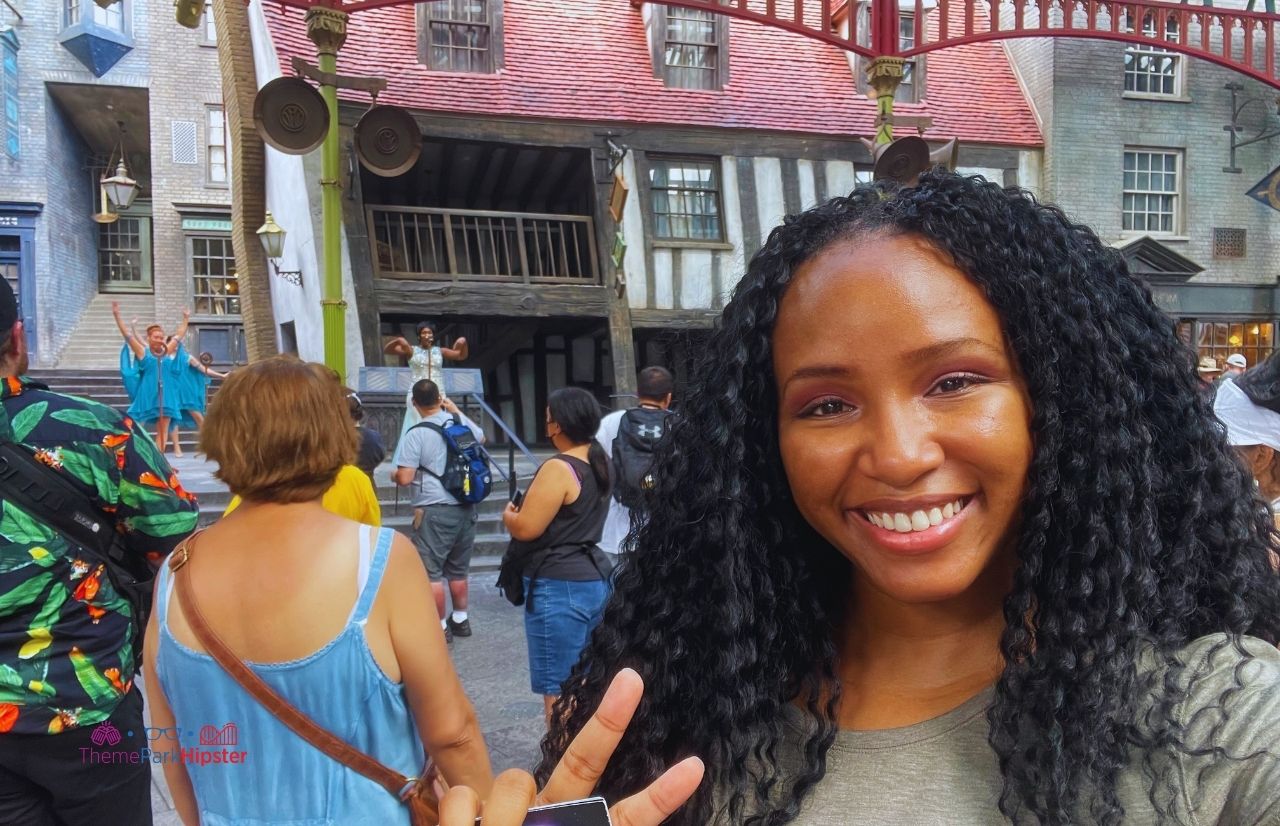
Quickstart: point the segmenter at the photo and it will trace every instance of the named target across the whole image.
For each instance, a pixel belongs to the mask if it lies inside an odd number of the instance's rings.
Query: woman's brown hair
[[[220,467],[215,476],[246,501],[286,504],[317,499],[331,486],[339,470],[355,460],[357,434],[349,415],[343,387],[336,372],[322,365],[303,362],[292,356],[276,356],[235,370],[222,385],[210,404],[200,439],[201,450]]]

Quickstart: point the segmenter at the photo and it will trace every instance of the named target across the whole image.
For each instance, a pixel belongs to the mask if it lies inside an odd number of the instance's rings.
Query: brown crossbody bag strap
[[[185,569],[196,533],[185,540],[169,558],[169,565],[187,622],[197,640],[212,658],[257,702],[300,737],[331,758],[379,784],[409,807],[413,826],[434,826],[438,821],[438,806],[432,784],[435,779],[435,768],[429,762],[420,778],[406,777],[346,743],[316,723],[270,687],[241,660],[209,626],[200,609]]]

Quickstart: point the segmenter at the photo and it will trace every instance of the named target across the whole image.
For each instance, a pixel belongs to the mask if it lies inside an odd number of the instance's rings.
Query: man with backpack
[[[415,519],[413,539],[429,575],[436,604],[447,641],[472,635],[468,614],[468,574],[475,541],[477,516],[475,505],[488,494],[491,482],[483,449],[484,435],[482,429],[463,414],[452,400],[443,398],[438,384],[426,379],[414,383],[411,393],[412,403],[423,420],[405,432],[395,452],[393,480],[400,486],[415,485],[413,500]],[[452,602],[452,614],[446,614],[445,582]]]
[[[141,637],[154,569],[196,526],[199,509],[141,426],[103,404],[56,393],[24,376],[28,366],[26,335],[10,285],[0,277],[0,734],[0,824],[152,823],[150,762],[136,759],[148,742],[143,729],[143,699],[133,680],[142,656]]]
[[[609,414],[602,419],[596,438],[610,457],[612,496],[600,546],[615,561],[629,530],[632,511],[643,511],[645,497],[652,484],[653,451],[668,427],[674,382],[672,374],[663,367],[651,366],[640,370],[637,380],[638,407]]]

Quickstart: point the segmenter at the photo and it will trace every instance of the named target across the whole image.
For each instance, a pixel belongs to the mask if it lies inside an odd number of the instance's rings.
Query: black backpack
[[[649,491],[653,488],[652,466],[654,450],[666,431],[670,411],[652,408],[635,408],[625,412],[620,420],[617,434],[612,443],[611,473],[612,481],[612,494],[615,500],[631,509],[644,509]]]

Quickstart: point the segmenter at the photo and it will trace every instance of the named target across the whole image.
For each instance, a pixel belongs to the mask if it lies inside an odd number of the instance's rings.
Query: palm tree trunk
[[[276,354],[277,348],[267,258],[255,231],[265,220],[265,150],[254,125],[253,108],[257,85],[247,6],[244,0],[213,0],[212,9],[217,34],[222,93],[232,160],[232,237],[236,262],[240,302],[249,360],[254,361]]]

